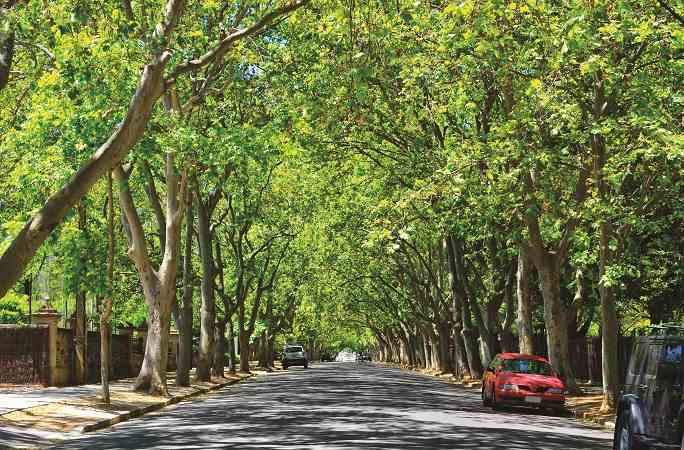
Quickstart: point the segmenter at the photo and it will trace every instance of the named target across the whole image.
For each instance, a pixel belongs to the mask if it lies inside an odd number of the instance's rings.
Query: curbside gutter
[[[185,400],[204,394],[221,389],[228,386],[236,384],[253,377],[257,375],[252,373],[239,379],[234,379],[205,388],[197,388],[194,392],[169,398],[166,401],[134,409],[111,418],[106,419],[74,429],[78,433],[86,433],[107,428],[119,423],[127,421],[131,419],[140,417],[151,412],[160,410],[170,405],[179,403]]]

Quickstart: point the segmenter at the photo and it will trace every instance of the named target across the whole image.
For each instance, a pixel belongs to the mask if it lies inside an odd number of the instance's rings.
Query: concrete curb
[[[232,385],[239,383],[255,376],[253,373],[242,378],[233,380],[229,380],[223,383],[220,383],[207,388],[198,388],[193,392],[183,395],[176,396],[159,403],[138,408],[132,410],[118,415],[117,416],[73,429],[77,433],[86,433],[107,428],[119,423],[127,421],[164,408],[167,406],[204,394]]]

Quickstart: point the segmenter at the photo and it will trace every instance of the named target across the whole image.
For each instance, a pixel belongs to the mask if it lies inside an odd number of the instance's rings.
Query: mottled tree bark
[[[525,247],[521,246],[519,250],[517,273],[517,298],[518,302],[517,315],[517,321],[519,337],[519,352],[525,354],[534,354],[534,332],[532,318],[532,309],[530,291],[530,283],[529,279],[531,267],[531,263]]]
[[[215,336],[214,355],[212,367],[212,376],[224,378],[226,340],[225,334],[226,328],[224,321],[217,321],[215,324]]]
[[[110,321],[113,303],[114,267],[115,236],[114,225],[114,202],[112,172],[109,170],[107,178],[108,212],[107,221],[108,246],[107,263],[107,298],[104,303],[100,318],[100,338],[101,372],[101,381],[103,402],[107,405],[110,405],[109,371],[111,356],[110,335],[111,337]]]
[[[9,81],[14,53],[15,36],[13,30],[9,30],[8,32],[0,31],[0,91],[2,91],[7,85]]]
[[[212,240],[212,235],[210,221],[213,209],[202,201],[201,194],[197,180],[194,180],[198,218],[198,241],[202,266],[200,324],[200,340],[198,352],[197,373],[197,379],[203,381],[209,381],[214,352],[215,300],[214,294],[215,290],[214,280],[215,276]]]
[[[175,174],[174,153],[166,153],[166,247],[158,272],[153,269],[148,251],[143,227],[131,194],[127,176],[120,167],[115,171],[119,181],[120,201],[128,226],[130,247],[127,253],[134,263],[139,274],[147,307],[148,330],[145,353],[141,369],[135,383],[136,390],[145,390],[154,395],[168,395],[166,376],[171,311],[176,291],[176,278],[180,248],[180,232],[185,210],[185,198],[187,185],[186,172],[182,172],[180,178]]]
[[[229,356],[228,364],[228,368],[229,374],[236,374],[236,358],[235,339],[234,328],[231,317],[227,322],[228,330],[228,358]]]
[[[75,307],[75,320],[73,333],[74,337],[74,366],[75,384],[80,385],[85,384],[86,380],[86,315],[86,301],[85,280],[80,278],[77,289]],[[79,230],[85,240],[87,237],[87,218],[86,207],[83,202],[79,202],[78,207],[78,224]],[[82,255],[83,262],[88,261],[87,255]]]
[[[183,285],[182,304],[180,309],[179,338],[179,346],[176,375],[176,384],[179,386],[190,386],[190,380],[189,374],[192,366],[192,353],[193,297],[192,249],[193,235],[193,223],[194,219],[192,195],[188,194],[186,197],[186,219],[185,242],[183,265],[183,275],[182,279]]]

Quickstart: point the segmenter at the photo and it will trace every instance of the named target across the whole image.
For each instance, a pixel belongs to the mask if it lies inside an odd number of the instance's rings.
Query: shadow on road
[[[441,381],[390,369],[380,369],[369,366],[326,364],[310,370],[297,369],[252,380],[239,387],[206,397],[203,401],[187,403],[76,441],[60,448],[136,449],[141,448],[174,448],[299,449],[491,449],[588,450],[610,448],[608,434],[584,427],[567,418],[513,411],[494,412],[481,406],[478,395]]]

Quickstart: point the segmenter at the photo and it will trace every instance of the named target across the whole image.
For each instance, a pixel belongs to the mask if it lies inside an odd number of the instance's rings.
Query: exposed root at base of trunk
[[[150,395],[154,396],[167,397],[169,396],[168,388],[165,382],[159,380],[153,383],[152,381],[152,377],[148,375],[139,375],[134,384],[134,390],[138,392],[145,392]]]
[[[615,412],[616,408],[615,399],[612,395],[604,393],[602,403],[599,409],[599,413],[606,414]]]

